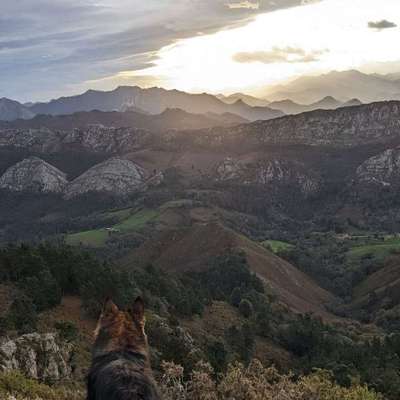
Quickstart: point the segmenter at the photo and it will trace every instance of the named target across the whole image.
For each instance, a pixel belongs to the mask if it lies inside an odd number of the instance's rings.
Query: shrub
[[[34,399],[47,400],[83,400],[84,396],[83,392],[75,389],[74,391],[61,388],[53,388],[38,382],[32,379],[28,379],[19,372],[12,371],[10,372],[6,372],[0,373],[0,398],[5,399],[9,398],[19,400],[25,399],[26,400]]]
[[[78,329],[74,323],[70,321],[59,321],[55,323],[55,327],[59,333],[60,337],[64,340],[70,342],[74,341],[78,339],[79,333]]]
[[[183,380],[184,373],[183,368],[172,363],[166,363],[162,364],[164,372],[161,382],[161,387],[165,400],[288,400],[383,400],[383,397],[364,386],[356,384],[348,388],[341,387],[334,383],[331,376],[328,372],[319,370],[308,376],[296,379],[291,375],[282,375],[273,367],[266,368],[257,360],[253,360],[247,368],[238,362],[230,365],[226,374],[218,381],[213,378],[214,372],[210,366],[202,362],[198,364],[187,382]]]

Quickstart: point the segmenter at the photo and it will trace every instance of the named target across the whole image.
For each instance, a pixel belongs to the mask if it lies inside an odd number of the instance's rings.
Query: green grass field
[[[147,223],[157,218],[159,214],[158,211],[152,210],[141,210],[136,213],[131,215],[131,209],[124,210],[109,213],[107,216],[116,217],[122,221],[110,227],[115,230],[112,234],[113,237],[120,234],[124,234],[137,231],[145,227]],[[73,246],[77,246],[82,245],[88,247],[97,248],[104,247],[110,235],[109,230],[108,232],[105,227],[98,229],[85,231],[67,235],[65,239],[66,243]]]
[[[157,218],[159,214],[156,210],[142,210],[132,215],[120,223],[115,225],[112,227],[123,233],[128,232],[134,231],[138,230],[142,228],[149,222]]]
[[[265,240],[267,241],[263,241],[261,244],[265,247],[272,250],[273,253],[277,253],[288,250],[292,249],[294,246],[291,244],[286,242],[275,240]]]
[[[127,208],[127,209],[112,211],[106,213],[103,215],[107,218],[114,218],[118,220],[118,221],[122,221],[130,217],[132,210],[131,208]]]
[[[68,235],[67,235],[65,240],[67,244],[73,246],[77,246],[81,245],[89,247],[98,248],[103,247],[106,243],[106,241],[109,235],[105,229],[99,229],[93,230],[85,231]]]
[[[396,236],[387,236],[383,239],[379,240],[371,240],[371,241],[361,245],[357,245],[350,250],[347,254],[350,260],[352,260],[364,257],[368,255],[377,260],[382,260],[392,253],[396,251],[400,251],[400,238]]]

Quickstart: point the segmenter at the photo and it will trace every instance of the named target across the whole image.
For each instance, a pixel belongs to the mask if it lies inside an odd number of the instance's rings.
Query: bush
[[[253,360],[247,368],[238,362],[230,365],[226,374],[217,382],[214,378],[215,374],[211,366],[202,362],[197,365],[189,380],[185,382],[183,368],[172,363],[162,363],[164,372],[161,383],[161,389],[166,400],[266,400],[383,400],[383,397],[364,386],[356,384],[348,388],[341,387],[334,383],[330,374],[321,370],[317,371],[311,375],[297,379],[290,375],[282,375],[274,367],[266,368],[257,360]]]
[[[39,383],[34,380],[24,377],[20,372],[12,371],[10,372],[6,372],[0,373],[0,399],[5,399],[28,400],[32,399],[49,400],[83,400],[84,396],[83,391],[60,389],[62,388],[52,388],[44,384]]]
[[[78,329],[74,323],[69,321],[60,321],[56,322],[55,327],[57,330],[60,336],[60,338],[68,342],[71,342],[77,340],[79,336],[79,332]]]
[[[31,298],[25,295],[21,295],[16,299],[15,299],[11,306],[7,316],[7,323],[8,329],[12,329],[16,330],[21,334],[33,332],[36,328],[37,320],[37,316],[36,307]]]

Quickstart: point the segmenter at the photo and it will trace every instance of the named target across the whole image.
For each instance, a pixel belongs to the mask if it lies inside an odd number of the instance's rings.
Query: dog
[[[92,355],[92,364],[88,374],[87,385],[87,400],[161,400],[159,392],[152,373],[149,357],[149,351],[147,339],[144,329],[145,322],[144,311],[144,302],[139,296],[128,310],[122,311],[115,305],[111,299],[107,299],[105,303],[95,331],[95,338]]]

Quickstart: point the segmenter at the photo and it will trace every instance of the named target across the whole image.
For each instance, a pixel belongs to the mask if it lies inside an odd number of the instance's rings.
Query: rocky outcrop
[[[146,177],[146,171],[134,162],[124,159],[116,158],[112,158],[102,163],[96,165],[77,178],[68,185],[64,196],[68,199],[90,192],[106,192],[116,196],[124,196],[140,190],[144,188]]]
[[[229,127],[218,127],[196,130],[169,131],[159,136],[146,130],[134,128],[115,128],[96,125],[65,131],[42,129],[13,129],[4,127],[0,132],[0,146],[11,146],[44,152],[66,150],[80,150],[116,154],[122,154],[153,146],[158,146],[164,149],[180,150],[197,147],[206,150],[232,150],[241,152],[259,150],[263,147],[274,145],[297,145],[346,147],[389,142],[400,138],[400,101],[392,101],[363,105],[356,107],[347,107],[334,110],[321,110],[264,121],[260,121]]]
[[[390,186],[394,184],[400,184],[400,147],[392,149],[389,149],[367,160],[357,168],[356,177],[357,182],[362,183],[371,183],[383,186]]]
[[[260,160],[253,163],[247,163],[231,158],[226,158],[223,162],[218,165],[216,169],[216,179],[219,181],[235,181],[244,184],[254,184],[276,186],[290,186],[299,190],[306,197],[319,191],[320,187],[321,181],[317,174],[307,170],[302,164],[290,161],[277,159],[267,160]]]
[[[246,172],[246,168],[241,162],[230,157],[227,157],[217,166],[216,171],[216,180],[222,181],[237,180],[243,178]]]
[[[21,191],[51,193],[61,193],[67,183],[66,175],[58,169],[37,157],[30,157],[8,168],[4,174],[0,178],[0,188],[19,192]]]
[[[72,346],[68,344],[61,344],[58,340],[57,335],[52,333],[43,334],[35,333],[19,336],[17,339],[4,339],[0,346],[0,370],[5,371],[18,370],[28,377],[42,381],[50,382],[54,382],[70,378],[72,373],[70,365],[70,361],[72,356]]]
[[[364,145],[390,142],[400,138],[400,101],[392,101],[363,105],[356,107],[346,107],[333,110],[318,110],[297,115],[287,116],[266,121],[258,121],[229,128],[215,128],[193,132],[181,132],[176,134],[175,141],[179,139],[188,143],[190,137],[191,143],[203,148],[207,146],[207,148],[240,151],[259,149],[264,146],[280,145],[332,146],[342,148]]]
[[[61,138],[60,143],[63,148],[80,148],[89,151],[101,153],[120,153],[134,151],[140,148],[146,142],[150,135],[147,131],[134,128],[115,128],[105,127],[101,125],[92,125],[82,129],[74,129]]]
[[[0,147],[12,147],[28,149],[32,151],[44,153],[54,152],[66,150],[80,150],[101,153],[118,153],[134,151],[147,144],[152,137],[150,133],[142,129],[130,128],[121,128],[105,127],[101,125],[90,125],[84,128],[74,129],[68,131],[52,130],[47,128],[33,129],[6,129],[0,130]]]
[[[279,160],[272,160],[260,165],[257,169],[256,182],[265,185],[277,183],[281,183],[297,187],[306,197],[316,193],[320,187],[320,179],[313,173],[307,171],[302,164]]]
[[[4,129],[0,131],[0,147],[11,147],[28,149],[32,151],[41,152],[49,152],[56,151],[60,148],[61,142],[60,137],[60,133],[44,128],[39,129]]]

